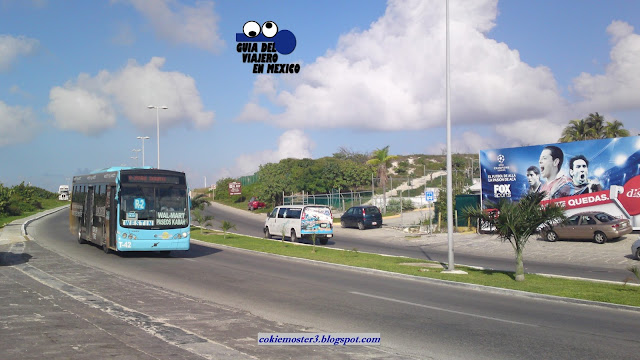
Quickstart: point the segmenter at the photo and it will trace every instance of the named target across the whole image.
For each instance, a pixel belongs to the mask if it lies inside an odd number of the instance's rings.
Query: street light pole
[[[139,152],[142,150],[140,149],[132,149],[132,152]],[[139,162],[136,162],[136,165],[139,165]],[[138,157],[140,156],[136,156],[136,159],[140,158]]]
[[[142,143],[142,165],[144,168],[145,164],[144,142],[145,139],[149,139],[149,136],[137,136],[137,139],[141,139]]]
[[[149,104],[148,109],[156,109],[157,121],[157,167],[159,170],[160,166],[160,154],[159,135],[159,109],[168,109],[168,107],[166,106],[158,106],[150,105]]]

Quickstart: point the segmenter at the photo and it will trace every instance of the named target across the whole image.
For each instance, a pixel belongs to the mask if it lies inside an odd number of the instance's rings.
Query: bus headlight
[[[188,234],[187,232],[183,232],[182,235],[183,238],[187,238]]]
[[[122,235],[122,239],[126,239],[127,237],[127,233],[123,233]]]

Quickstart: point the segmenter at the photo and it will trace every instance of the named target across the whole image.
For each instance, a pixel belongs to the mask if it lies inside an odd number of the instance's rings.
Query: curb
[[[32,222],[36,220],[38,220],[44,217],[57,212],[65,209],[69,207],[71,205],[65,205],[60,207],[48,210],[31,216],[24,219],[24,222],[21,227],[21,235],[24,236],[28,236],[28,234],[26,230],[26,227]]]

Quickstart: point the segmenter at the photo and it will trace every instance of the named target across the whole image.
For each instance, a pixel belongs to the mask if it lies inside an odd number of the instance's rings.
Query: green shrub
[[[390,212],[399,213],[401,209],[400,204],[400,200],[398,199],[390,199],[387,205],[387,212]],[[403,199],[402,202],[402,211],[408,211],[416,209],[412,201],[408,199]]]

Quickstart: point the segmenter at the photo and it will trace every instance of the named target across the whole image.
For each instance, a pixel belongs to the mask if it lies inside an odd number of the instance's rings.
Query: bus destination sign
[[[160,183],[179,184],[179,178],[174,176],[152,175],[127,175],[127,182],[132,183]]]

